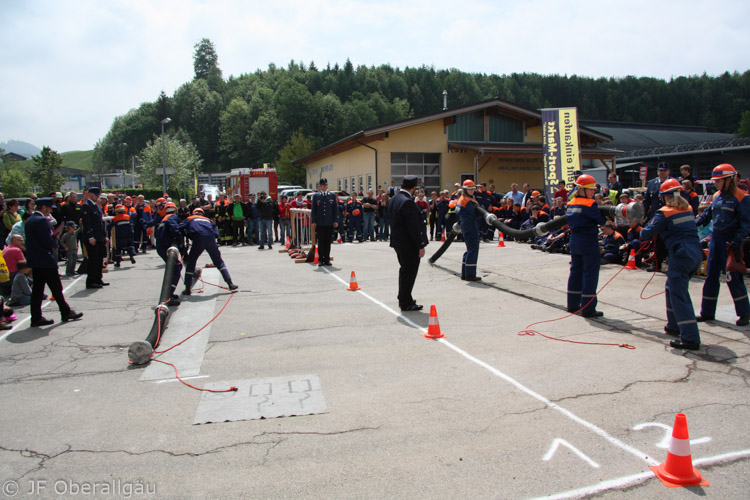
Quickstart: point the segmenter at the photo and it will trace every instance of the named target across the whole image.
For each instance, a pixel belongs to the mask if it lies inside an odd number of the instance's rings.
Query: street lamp
[[[122,166],[123,164],[122,170],[125,171],[125,148],[127,147],[127,143],[123,142],[121,145],[122,151]]]
[[[161,131],[162,153],[163,180],[163,193],[167,193],[167,183],[166,166],[165,154],[164,131],[164,125],[170,123],[171,119],[167,117],[161,121]]]

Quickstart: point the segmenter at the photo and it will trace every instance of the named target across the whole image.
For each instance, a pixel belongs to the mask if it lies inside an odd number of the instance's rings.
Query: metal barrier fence
[[[291,246],[298,248],[308,248],[314,245],[314,236],[310,231],[311,209],[303,209],[291,208],[290,211],[291,233]]]

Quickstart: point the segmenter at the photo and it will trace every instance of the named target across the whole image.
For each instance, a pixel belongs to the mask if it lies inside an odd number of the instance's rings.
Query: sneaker
[[[228,288],[232,291],[233,291],[239,288],[238,287],[237,285],[230,282],[229,284],[228,282]]]
[[[680,339],[676,339],[671,341],[670,342],[670,346],[674,348],[680,349],[691,350],[700,350],[700,342],[692,342],[684,341]]]

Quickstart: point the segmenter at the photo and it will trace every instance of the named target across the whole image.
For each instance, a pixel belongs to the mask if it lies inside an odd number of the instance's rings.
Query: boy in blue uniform
[[[715,194],[710,205],[697,220],[697,225],[701,226],[713,221],[712,236],[709,247],[706,279],[703,289],[701,312],[698,321],[714,321],[719,291],[719,275],[726,266],[728,255],[727,245],[731,248],[738,260],[744,239],[750,231],[750,199],[746,192],[737,187],[737,172],[731,164],[722,164],[714,168],[712,178],[718,190]],[[738,272],[730,272],[727,278],[727,284],[734,301],[736,313],[739,318],[735,323],[739,326],[750,325],[750,305],[742,274]]]
[[[354,239],[354,233],[356,232],[358,241],[363,243],[363,212],[364,208],[362,204],[358,201],[356,193],[352,193],[351,199],[347,202],[346,211],[348,215],[348,225],[347,240],[352,243]]]
[[[598,282],[600,263],[600,255],[598,239],[598,226],[604,224],[606,220],[599,210],[597,204],[593,199],[596,189],[596,182],[594,178],[586,173],[578,177],[575,182],[578,189],[574,198],[568,203],[566,213],[569,227],[571,231],[569,245],[571,258],[571,262],[567,293],[567,310],[572,313],[582,308],[581,314],[584,318],[604,316],[602,312],[596,310],[596,293]]]
[[[132,224],[130,214],[126,213],[126,208],[122,205],[115,206],[115,216],[107,228],[110,233],[114,227],[114,252],[115,262],[114,266],[119,268],[121,264],[123,251],[126,251],[130,257],[131,264],[136,264],[135,255],[136,251],[134,247],[133,239],[134,233]]]
[[[184,238],[179,227],[180,221],[176,214],[177,208],[173,202],[167,202],[165,208],[165,215],[160,222],[155,231],[156,249],[157,253],[166,263],[168,256],[168,249],[174,244],[182,255],[184,244]],[[176,288],[180,278],[182,269],[182,264],[178,257],[174,270],[171,286],[170,300],[168,305],[172,306],[176,306],[180,304],[179,298],[176,294]]]
[[[689,280],[701,265],[703,254],[697,234],[697,228],[692,210],[687,200],[681,196],[681,185],[677,180],[669,179],[660,185],[660,192],[666,204],[659,209],[646,227],[641,230],[641,237],[645,240],[660,234],[667,248],[669,262],[665,287],[667,319],[667,324],[664,329],[667,334],[680,337],[680,340],[673,340],[669,343],[674,348],[696,350],[700,348],[700,338],[692,302],[689,293]]]
[[[219,270],[229,289],[233,291],[239,288],[232,281],[217,245],[218,229],[214,223],[205,216],[202,208],[196,208],[191,216],[180,224],[179,229],[183,231],[192,242],[186,261],[185,281],[185,288],[182,295],[191,295],[191,289],[197,261],[203,250],[207,251],[215,267]]]
[[[467,179],[463,184],[463,192],[456,205],[456,210],[466,248],[465,252],[462,259],[462,269],[461,280],[474,282],[481,281],[481,277],[476,276],[479,247],[480,239],[479,216],[476,210],[477,203],[473,197],[476,187],[472,179]]]

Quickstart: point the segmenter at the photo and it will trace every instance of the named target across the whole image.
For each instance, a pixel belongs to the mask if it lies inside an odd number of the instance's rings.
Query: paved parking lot
[[[164,268],[153,252],[104,276],[113,285],[98,291],[85,291],[83,280],[64,282],[71,306],[86,313],[82,321],[39,329],[28,328],[28,308],[20,308],[17,326],[0,341],[2,495],[24,498],[76,498],[97,487],[97,497],[164,498],[579,498],[688,498],[747,499],[750,488],[749,377],[750,329],[736,327],[728,289],[722,288],[717,322],[701,327],[703,349],[689,353],[671,349],[664,333],[664,296],[641,300],[663,289],[664,276],[659,273],[642,293],[650,272],[622,271],[600,295],[601,321],[572,317],[531,327],[550,337],[605,345],[563,342],[536,335],[518,335],[533,322],[563,318],[569,257],[539,253],[519,244],[482,244],[478,264],[483,283],[465,283],[458,279],[463,244],[455,243],[433,267],[423,260],[414,294],[426,310],[400,315],[396,299],[397,266],[395,254],[385,243],[333,245],[333,268],[296,264],[285,255],[249,247],[221,249],[239,292],[233,295],[207,284],[172,313],[162,346],[166,348],[196,331],[222,312],[194,338],[169,352],[190,383],[200,387],[243,387],[236,393],[204,395],[177,382],[166,366],[133,367],[127,363],[127,347],[148,334]],[[199,407],[208,401],[227,406],[233,398],[270,398],[288,378],[289,393],[312,392],[317,381],[324,408],[309,414],[271,418],[223,421],[195,425]],[[687,414],[693,460],[711,486],[667,490],[647,467],[665,461],[671,425],[679,412]],[[444,340],[425,340],[431,304],[435,304]],[[601,270],[600,286],[620,269],[609,265]],[[702,280],[690,283],[694,303],[699,303]],[[346,291],[353,270],[362,291]],[[44,313],[58,320],[54,303]],[[427,247],[428,257],[439,247],[435,242]],[[216,270],[207,269],[204,279],[211,281]]]

